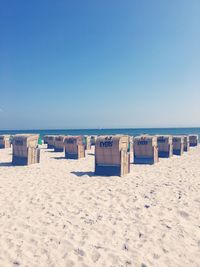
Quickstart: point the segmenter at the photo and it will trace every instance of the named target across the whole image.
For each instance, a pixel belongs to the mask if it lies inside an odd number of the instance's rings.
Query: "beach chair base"
[[[119,166],[108,166],[95,164],[95,175],[102,176],[121,176],[121,167]]]
[[[172,156],[172,152],[171,154],[168,150],[168,152],[164,151],[159,151],[158,154],[159,157],[162,158],[170,158]]]
[[[195,147],[199,145],[196,143],[194,144],[190,144],[190,147]]]
[[[151,165],[157,162],[155,160],[154,158],[142,158],[134,157],[134,164],[147,164]]]
[[[47,144],[47,148],[50,149],[54,149],[54,146],[52,145]]]
[[[183,154],[183,150],[177,149],[179,150],[173,150],[173,154],[176,155],[181,156]]]
[[[65,158],[68,159],[78,159],[78,154],[74,154],[68,153],[65,152]]]
[[[36,149],[33,153],[35,154],[33,155],[29,154],[32,156],[28,157],[23,157],[15,156],[13,155],[12,161],[12,165],[17,166],[21,166],[33,164],[41,162],[40,161],[40,149]]]
[[[21,157],[13,156],[12,163],[12,165],[17,166],[29,165],[28,164],[28,158],[26,157]]]
[[[54,148],[54,152],[64,152],[64,148]]]

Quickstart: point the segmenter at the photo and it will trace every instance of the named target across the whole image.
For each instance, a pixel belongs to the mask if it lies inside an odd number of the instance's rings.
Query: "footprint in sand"
[[[95,263],[99,260],[100,256],[101,256],[99,252],[94,250],[92,253],[91,257],[93,262]]]
[[[78,255],[79,255],[83,257],[85,254],[85,252],[81,249],[77,248],[79,249],[75,249],[74,252]]]
[[[183,218],[187,219],[189,216],[189,214],[187,212],[183,211],[179,211],[179,213]]]

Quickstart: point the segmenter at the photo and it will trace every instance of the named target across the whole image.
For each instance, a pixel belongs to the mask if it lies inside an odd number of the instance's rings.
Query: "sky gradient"
[[[0,0],[0,129],[31,129],[76,128],[163,127],[200,127],[200,0],[125,0],[72,0],[36,0],[32,1],[22,0]]]

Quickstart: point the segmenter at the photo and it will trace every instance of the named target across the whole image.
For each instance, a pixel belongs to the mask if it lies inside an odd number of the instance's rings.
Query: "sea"
[[[45,129],[41,130],[37,129],[33,130],[0,130],[0,135],[4,134],[8,134],[12,135],[17,134],[26,134],[24,133],[40,134],[41,139],[44,135],[108,135],[123,134],[133,136],[137,136],[143,134],[147,134],[154,135],[159,134],[166,135],[164,134],[171,135],[179,135],[198,134],[200,138],[200,128],[123,128],[115,129],[117,128],[113,129],[49,129],[51,130]]]

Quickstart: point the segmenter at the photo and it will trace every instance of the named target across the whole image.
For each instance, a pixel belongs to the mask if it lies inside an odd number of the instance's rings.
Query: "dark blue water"
[[[133,129],[135,128],[132,128],[128,129],[86,129],[66,130],[62,129],[54,130],[6,130],[4,131],[0,130],[0,134],[12,134],[10,135],[25,133],[35,133],[40,134],[41,138],[45,135],[76,135],[107,135],[122,134],[126,134],[132,136],[136,136],[142,134],[149,134],[153,135],[158,134],[183,135],[192,134],[198,134],[200,137],[200,128],[141,128]]]

